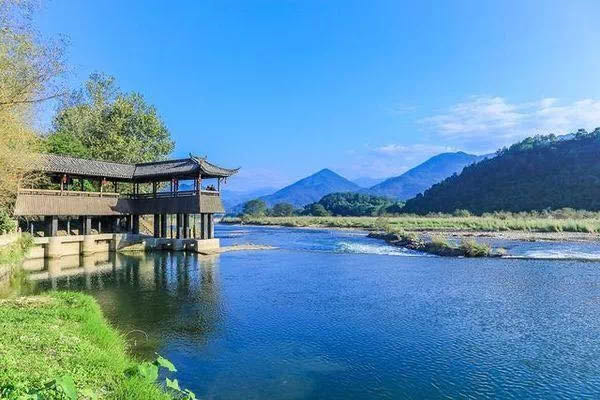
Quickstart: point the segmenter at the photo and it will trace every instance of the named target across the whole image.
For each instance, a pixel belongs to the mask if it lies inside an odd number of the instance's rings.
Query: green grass
[[[10,274],[8,282],[0,282],[0,298],[11,297],[28,293],[33,288],[32,284],[28,281],[25,272],[21,269],[21,264],[27,251],[33,246],[33,238],[27,234],[23,234],[18,240],[6,246],[0,247],[0,268],[8,268]]]
[[[101,399],[148,400],[171,398],[161,388],[138,377],[125,378],[124,370],[136,363],[127,355],[125,339],[106,322],[97,303],[87,295],[66,292],[42,296],[22,297],[0,301],[0,388],[15,385],[23,390],[42,387],[45,383],[65,375],[71,375],[79,391],[89,390]],[[43,398],[57,399],[62,398],[51,395]]]
[[[294,227],[318,227],[355,228],[371,230],[406,231],[484,231],[488,232],[511,231],[544,232],[567,232],[600,233],[600,216],[596,213],[585,217],[570,217],[562,218],[551,215],[547,216],[528,214],[494,215],[459,217],[447,215],[441,216],[416,216],[412,215],[393,217],[317,217],[305,216],[283,217],[259,217],[227,218],[222,222],[229,223],[242,223],[261,225],[276,225]]]

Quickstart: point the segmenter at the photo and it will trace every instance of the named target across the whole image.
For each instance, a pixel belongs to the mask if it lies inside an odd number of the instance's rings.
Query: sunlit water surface
[[[330,230],[219,226],[217,230],[223,245],[248,243],[276,245],[278,250],[233,252],[211,257],[169,253],[142,254],[138,256],[102,255],[92,258],[66,258],[58,262],[26,265],[42,290],[67,289],[89,292],[98,300],[109,319],[126,334],[138,356],[150,358],[157,351],[177,364],[179,382],[206,399],[287,399],[512,398],[599,398],[600,390],[600,262],[564,260],[560,258],[600,258],[600,246],[594,244],[536,243],[502,242],[512,256],[537,256],[538,260],[506,259],[455,259],[426,256],[369,239],[361,232]]]

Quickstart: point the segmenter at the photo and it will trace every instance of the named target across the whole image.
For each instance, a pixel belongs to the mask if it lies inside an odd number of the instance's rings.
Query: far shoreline
[[[512,230],[494,231],[490,230],[442,229],[404,229],[405,232],[414,233],[425,236],[442,236],[454,240],[483,238],[488,239],[531,242],[541,241],[548,242],[594,242],[598,241],[600,245],[600,234],[589,232],[554,232],[534,231]],[[277,223],[279,219],[289,220],[289,217],[261,217],[261,220],[268,220],[268,222],[250,219],[246,222],[239,218],[225,220],[221,220],[219,224],[227,225],[254,226],[277,228],[318,229],[328,229],[357,231],[361,231],[366,233],[377,232],[383,232],[384,228],[378,228],[366,226],[341,226],[329,225],[326,223],[317,223],[305,225],[294,225],[287,223]],[[326,217],[330,219],[341,218],[346,217]]]

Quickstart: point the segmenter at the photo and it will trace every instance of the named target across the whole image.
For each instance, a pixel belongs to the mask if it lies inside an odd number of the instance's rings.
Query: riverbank
[[[359,229],[367,231],[396,232],[415,232],[428,236],[441,236],[458,240],[472,238],[489,238],[509,240],[534,241],[600,241],[600,219],[595,218],[579,219],[525,218],[469,217],[455,217],[451,216],[437,217],[422,216],[380,217],[299,217],[260,217],[226,218],[220,223],[229,224],[244,224],[264,226],[273,226],[315,228]]]
[[[87,295],[72,293],[54,293],[49,295],[0,300],[0,370],[0,398],[17,399],[29,392],[40,389],[47,399],[67,399],[56,394],[56,386],[48,383],[56,380],[60,382],[72,380],[79,394],[76,398],[133,399],[166,400],[171,398],[156,385],[138,377],[126,377],[123,371],[137,364],[127,355],[125,339],[109,326],[96,302]]]

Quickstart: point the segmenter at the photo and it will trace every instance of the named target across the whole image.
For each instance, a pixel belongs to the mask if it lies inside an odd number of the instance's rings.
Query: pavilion
[[[38,229],[33,225],[43,223],[44,236],[52,237],[58,235],[59,221],[66,224],[66,233],[70,236],[72,220],[79,221],[79,235],[91,235],[93,227],[98,232],[126,232],[134,234],[140,234],[140,216],[154,215],[154,238],[189,238],[214,239],[214,213],[225,213],[220,195],[221,183],[239,170],[219,167],[200,157],[189,154],[189,158],[145,163],[130,164],[91,160],[43,153],[39,158],[34,169],[48,178],[57,190],[21,188],[17,196],[14,214],[22,219],[31,233]],[[196,232],[196,224],[190,225],[190,215],[200,217],[200,232]],[[216,179],[216,186],[202,188],[205,179]],[[191,190],[179,190],[181,181],[189,181]],[[92,182],[97,191],[85,191],[85,181]],[[174,234],[171,226],[176,226]]]

